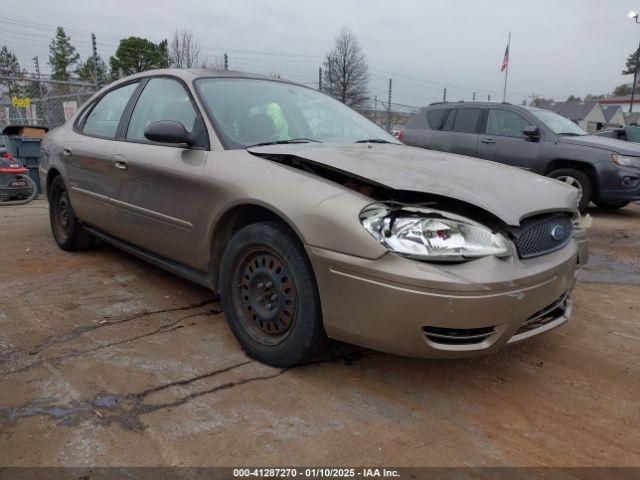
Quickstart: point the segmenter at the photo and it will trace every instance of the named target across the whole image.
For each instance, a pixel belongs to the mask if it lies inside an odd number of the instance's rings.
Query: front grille
[[[532,315],[531,317],[524,322],[514,335],[516,336],[539,328],[562,316],[566,312],[569,296],[569,292],[567,292],[550,305]]]
[[[495,333],[494,327],[487,327],[467,329],[462,329],[446,328],[425,326],[423,329],[425,336],[430,340],[435,343],[450,345],[464,345],[480,343],[482,342]]]
[[[537,217],[524,220],[520,227],[510,228],[509,230],[512,235],[520,258],[526,259],[549,253],[558,250],[567,244],[571,239],[573,235],[573,222],[571,216],[567,214],[561,213],[559,214],[549,215],[542,217]]]

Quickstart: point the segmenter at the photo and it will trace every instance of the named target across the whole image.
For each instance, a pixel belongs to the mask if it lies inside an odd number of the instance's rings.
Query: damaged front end
[[[420,261],[456,263],[467,261],[485,256],[531,258],[553,252],[566,246],[576,234],[581,237],[580,216],[576,209],[571,210],[567,208],[525,216],[516,225],[510,224],[492,212],[459,199],[431,193],[396,189],[352,172],[347,172],[327,163],[320,163],[298,155],[249,151],[252,154],[330,181],[372,199],[371,203],[360,212],[359,221],[370,235],[388,250],[405,257]]]

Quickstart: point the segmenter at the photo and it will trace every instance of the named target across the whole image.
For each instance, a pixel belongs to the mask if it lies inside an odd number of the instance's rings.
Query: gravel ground
[[[593,209],[592,262],[581,272],[575,295],[574,318],[562,328],[489,357],[452,361],[415,360],[359,349],[344,349],[311,365],[284,370],[267,367],[245,356],[231,335],[219,305],[210,292],[107,246],[74,255],[58,250],[50,235],[46,202],[40,200],[26,206],[0,208],[0,454],[0,466],[178,466],[253,465],[540,466],[640,466],[640,207],[636,205],[611,213]]]

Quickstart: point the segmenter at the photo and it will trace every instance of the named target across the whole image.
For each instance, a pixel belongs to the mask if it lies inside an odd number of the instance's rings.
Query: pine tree
[[[71,39],[66,34],[62,27],[57,27],[55,38],[51,41],[50,46],[49,64],[52,66],[52,79],[62,81],[69,80],[70,76],[69,69],[78,62],[80,58],[75,48],[70,42]]]

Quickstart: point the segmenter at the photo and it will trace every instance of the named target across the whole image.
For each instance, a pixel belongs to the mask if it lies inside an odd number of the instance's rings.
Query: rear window
[[[436,109],[427,111],[427,120],[430,127],[432,129],[438,130],[442,128],[443,125],[444,115],[446,111],[445,109]]]
[[[482,110],[478,108],[463,108],[458,110],[453,126],[453,131],[467,133],[475,132],[482,113]]]
[[[107,138],[115,138],[120,119],[125,108],[128,103],[131,96],[138,86],[138,81],[112,90],[104,95],[89,112],[84,121],[82,132],[89,135],[94,135]]]

